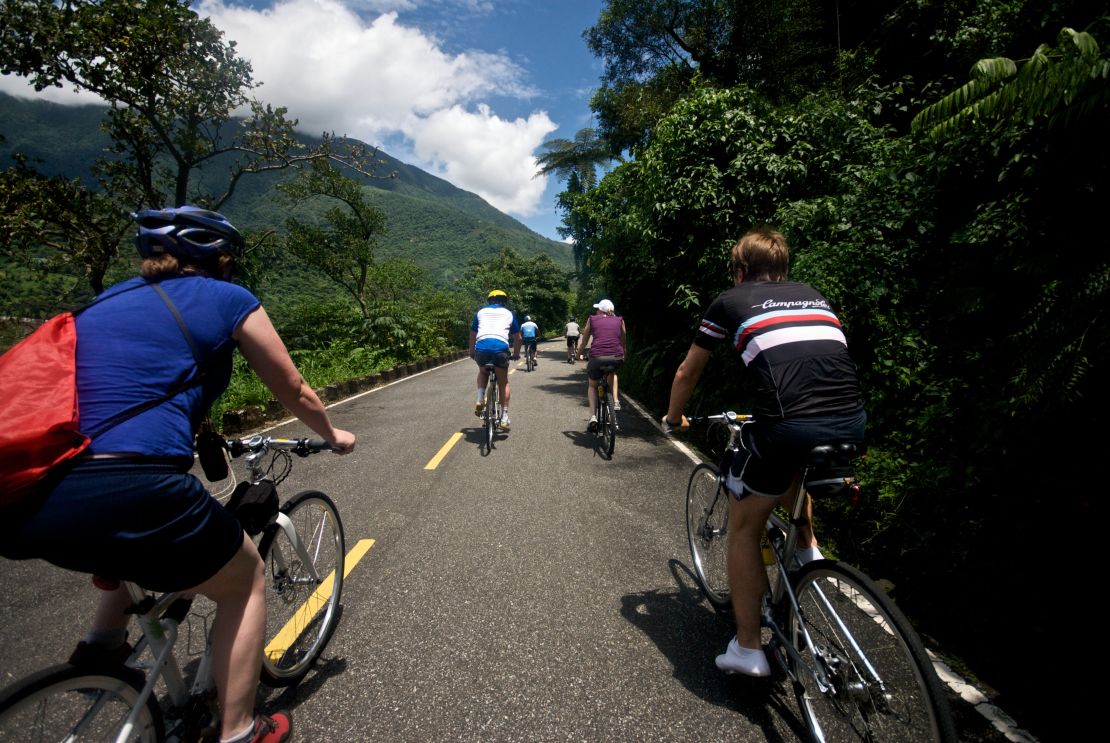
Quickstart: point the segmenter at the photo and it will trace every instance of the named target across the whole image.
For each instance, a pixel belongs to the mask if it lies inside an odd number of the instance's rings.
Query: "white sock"
[[[477,389],[477,394],[476,403],[482,403],[484,400],[484,396],[485,390],[482,386]]]
[[[508,417],[509,413],[509,409],[508,406],[503,406],[501,410],[503,418],[504,417]]]

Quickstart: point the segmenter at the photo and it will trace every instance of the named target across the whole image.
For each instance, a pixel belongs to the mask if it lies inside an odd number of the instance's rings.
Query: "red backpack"
[[[134,416],[167,401],[185,389],[201,382],[205,375],[200,371],[161,397],[134,405],[105,420],[95,430],[83,432],[78,429],[79,417],[76,381],[76,315],[94,304],[122,293],[118,292],[98,299],[78,310],[53,317],[0,357],[0,503],[0,508],[21,501],[35,492],[35,487],[61,466],[72,461],[87,449],[92,439]],[[148,284],[161,296],[182,329],[195,355],[196,349],[180,314],[160,286],[152,283],[137,285],[134,289]]]
[[[76,330],[74,313],[66,312],[52,318],[0,357],[0,389],[4,390],[0,407],[0,507],[22,499],[54,467],[78,455],[88,447],[91,439],[78,430],[78,408],[75,370]]]

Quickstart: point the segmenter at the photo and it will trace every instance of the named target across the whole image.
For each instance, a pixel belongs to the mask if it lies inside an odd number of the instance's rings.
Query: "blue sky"
[[[606,0],[194,0],[193,8],[236,41],[238,52],[252,63],[254,80],[263,84],[253,94],[270,104],[286,106],[307,133],[335,132],[361,139],[480,196],[548,238],[558,239],[554,198],[563,186],[553,178],[534,178],[541,142],[556,137],[571,139],[578,130],[593,123],[587,102],[602,73],[602,65],[587,49],[581,33],[596,22]],[[1,76],[0,90],[17,95],[36,95],[21,79]],[[46,95],[59,102],[88,101],[67,91],[53,90]]]

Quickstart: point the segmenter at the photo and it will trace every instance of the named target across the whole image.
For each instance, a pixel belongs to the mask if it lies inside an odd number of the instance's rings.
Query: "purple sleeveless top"
[[[624,356],[624,349],[621,343],[621,335],[622,317],[614,315],[596,314],[590,317],[592,339],[589,355],[592,358],[604,356]]]

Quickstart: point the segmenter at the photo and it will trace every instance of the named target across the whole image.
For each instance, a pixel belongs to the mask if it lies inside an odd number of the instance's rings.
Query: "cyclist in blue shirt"
[[[525,316],[525,321],[521,326],[521,332],[525,353],[531,352],[533,359],[533,365],[538,367],[538,357],[536,352],[539,328],[537,324],[533,321],[530,316]]]
[[[513,312],[504,306],[509,296],[503,291],[494,289],[487,296],[488,305],[478,310],[472,321],[469,342],[469,352],[478,365],[477,386],[477,399],[475,405],[475,416],[481,416],[485,405],[484,396],[489,374],[484,367],[488,362],[494,365],[500,397],[503,402],[500,424],[503,429],[508,429],[510,422],[509,413],[510,391],[508,380],[508,369],[510,357],[514,360],[520,359],[521,338],[520,327]]]
[[[217,609],[210,634],[222,741],[276,743],[290,739],[292,723],[287,711],[255,716],[254,707],[262,658],[266,616],[264,565],[255,545],[231,512],[209,495],[202,482],[192,474],[194,436],[210,405],[228,387],[236,348],[281,403],[342,455],[355,449],[356,434],[334,427],[322,402],[301,375],[258,298],[230,280],[244,249],[244,237],[220,214],[186,204],[176,208],[144,210],[132,215],[139,223],[135,243],[142,260],[141,277],[122,282],[101,295],[109,297],[79,314],[76,376],[81,430],[90,430],[144,400],[155,400],[198,372],[198,357],[204,359],[203,381],[95,437],[86,453],[44,495],[5,513],[0,523],[0,555],[13,559],[40,558],[67,569],[131,581],[158,592],[190,591],[213,599]],[[103,592],[91,628],[69,659],[77,667],[121,666],[132,651],[126,639],[130,598],[125,587]],[[172,301],[176,316],[144,282],[158,286]]]

